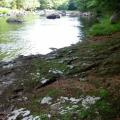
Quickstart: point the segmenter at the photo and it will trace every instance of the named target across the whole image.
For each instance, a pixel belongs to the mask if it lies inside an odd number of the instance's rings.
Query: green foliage
[[[10,11],[8,9],[0,9],[0,14],[6,14]]]
[[[59,10],[68,10],[68,1],[66,1],[64,2],[56,8]]]
[[[48,120],[48,116],[44,114],[43,115],[42,114],[40,118],[42,119],[40,120]]]
[[[80,11],[87,11],[87,0],[77,0],[78,8]]]
[[[0,0],[0,6],[5,7],[10,7],[10,0]]]
[[[104,89],[100,89],[100,94],[99,92],[100,96],[100,97],[105,98],[108,96],[108,91]]]
[[[104,99],[102,99],[98,101],[93,105],[92,105],[88,108],[87,109],[81,106],[80,109],[81,109],[79,113],[79,116],[80,120],[98,120],[96,119],[105,120],[109,120],[107,119],[112,120],[113,120],[114,116],[112,113],[113,113],[113,110],[110,104],[111,103],[106,102],[108,101]]]
[[[113,33],[113,32],[117,32],[120,31],[120,23],[115,24],[111,24],[108,18],[106,19],[107,18],[104,19],[99,23],[92,26],[89,31],[89,34],[93,36],[104,35],[109,35]]]
[[[54,97],[59,95],[63,93],[63,90],[57,89],[54,88],[54,89],[49,90],[47,94],[47,96]]]
[[[99,10],[104,12],[104,10],[109,10],[107,11],[111,10],[112,10],[112,11],[120,8],[119,0],[103,0],[105,1],[99,0],[77,0],[79,5],[79,9],[83,11],[94,10],[96,11]]]
[[[39,0],[40,4],[40,9],[67,9],[68,5],[68,0]]]
[[[14,0],[11,2],[11,7],[12,9],[16,9],[17,8],[16,3],[16,1]]]
[[[71,113],[66,113],[68,114],[63,114],[60,119],[61,120],[71,120]]]
[[[69,0],[68,5],[68,10],[76,10],[77,8],[77,1],[71,0]]]
[[[0,0],[0,6],[5,7],[11,7],[17,9],[15,8],[21,9],[19,8],[28,9],[33,9],[40,6],[41,9],[65,9],[74,10],[78,9],[82,11],[96,10],[97,12],[97,10],[104,11],[105,9],[109,11],[110,10],[114,10],[118,9],[118,11],[120,7],[119,0],[103,0],[105,1],[99,0]]]
[[[38,0],[1,0],[0,2],[0,6],[5,7],[11,7],[13,9],[26,9],[24,10],[31,9],[36,9],[34,8],[39,7],[39,3]]]

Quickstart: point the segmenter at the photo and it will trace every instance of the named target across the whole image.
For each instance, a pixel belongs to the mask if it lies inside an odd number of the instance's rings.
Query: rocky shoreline
[[[108,40],[107,39],[100,41],[88,41],[76,44],[71,46],[56,50],[46,55],[38,55],[24,56],[20,56],[14,60],[9,62],[1,62],[0,65],[0,119],[2,120],[6,119],[11,120],[18,120],[16,119],[25,120],[39,120],[41,119],[46,120],[54,120],[58,119],[63,120],[63,119],[68,120],[72,119],[77,120],[93,120],[93,118],[101,120],[106,120],[106,115],[108,120],[118,120],[117,117],[119,118],[119,107],[118,103],[120,102],[119,96],[120,74],[120,58],[119,54],[120,50],[120,36],[114,37],[112,35],[112,38]],[[100,106],[104,104],[105,108]]]

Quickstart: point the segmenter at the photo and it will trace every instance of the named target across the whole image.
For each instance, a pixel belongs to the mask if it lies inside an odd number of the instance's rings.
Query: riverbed
[[[81,41],[83,34],[81,27],[82,25],[78,17],[71,17],[65,16],[67,17],[62,17],[59,19],[51,20],[44,18],[46,17],[41,17],[37,15],[29,15],[29,16],[24,17],[25,21],[23,24],[10,24],[6,23],[6,19],[8,18],[0,18],[0,60],[3,60],[8,61],[19,56],[19,55],[23,55],[25,56],[33,54],[46,54],[50,52],[51,52],[51,49],[49,48],[60,48],[64,47],[69,46],[78,42]]]

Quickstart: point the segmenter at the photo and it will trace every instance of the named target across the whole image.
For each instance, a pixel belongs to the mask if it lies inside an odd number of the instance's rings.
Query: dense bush
[[[92,26],[89,31],[89,34],[94,36],[101,35],[109,35],[115,32],[116,32],[120,31],[120,23],[115,24],[111,24],[109,18],[105,18],[101,20],[101,22]]]

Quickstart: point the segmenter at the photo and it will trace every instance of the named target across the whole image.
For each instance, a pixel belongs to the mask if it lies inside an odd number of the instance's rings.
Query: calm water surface
[[[0,60],[9,60],[16,57],[20,55],[42,54],[45,54],[50,52],[52,50],[48,49],[54,47],[56,48],[60,48],[74,44],[79,41],[81,40],[82,32],[80,28],[81,24],[78,18],[62,17],[61,19],[51,20],[45,18],[41,18],[38,16],[28,16],[24,19],[27,21],[23,24],[10,24],[6,23],[6,18],[0,18]]]

